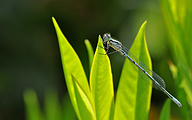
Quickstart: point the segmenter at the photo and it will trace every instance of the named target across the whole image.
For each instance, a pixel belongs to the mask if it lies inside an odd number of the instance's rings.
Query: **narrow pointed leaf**
[[[28,91],[27,89],[24,93],[24,100],[26,108],[26,120],[43,120],[43,117],[41,112],[39,103],[37,97],[37,96],[34,90],[30,89]]]
[[[100,35],[99,38],[97,47],[93,60],[93,62],[90,75],[90,84],[91,90],[93,97],[95,105],[96,113],[97,120],[107,120],[112,119],[114,102],[113,82],[112,79],[111,67],[109,59],[105,52],[104,48],[103,50],[103,45]]]
[[[147,82],[143,80],[139,74],[139,72],[142,72],[137,68],[136,68],[134,64],[127,59],[126,58],[121,75],[120,82],[118,87],[116,100],[115,109],[115,120],[144,120],[148,119],[148,116],[150,105],[151,92],[152,92],[151,86],[147,84]],[[151,69],[151,60],[148,51],[144,33],[146,24],[146,22],[144,22],[140,29],[130,50],[131,52],[132,50],[134,54],[137,59],[142,62]]]
[[[88,52],[89,60],[89,68],[91,69],[93,58],[94,53],[93,50],[92,46],[89,40],[85,40],[85,44]]]
[[[75,77],[72,75],[72,77],[74,88],[75,93],[77,102],[78,110],[79,108],[79,113],[81,117],[78,119],[83,120],[87,120],[85,119],[90,120],[96,120],[96,118],[94,114],[92,114],[93,110],[90,102],[88,99],[88,96],[86,96],[85,92],[80,85]]]
[[[52,19],[54,24],[58,39],[60,49],[61,59],[62,61],[65,78],[65,79],[67,86],[70,97],[71,100],[76,113],[79,119],[81,119],[80,111],[79,110],[76,95],[75,93],[73,81],[71,75],[73,75],[76,79],[81,87],[81,88],[84,92],[84,94],[86,94],[88,100],[91,104],[91,108],[93,105],[93,103],[89,88],[88,82],[82,65],[80,60],[76,53],[63,34],[60,29],[55,19],[53,17]],[[92,112],[92,114],[94,114],[93,110]],[[90,108],[89,106],[88,108]],[[92,110],[94,109],[90,109]]]
[[[54,90],[49,90],[49,91],[45,93],[45,108],[46,120],[62,120],[61,112],[61,108],[59,102],[58,96],[56,91]]]
[[[162,109],[159,120],[170,120],[170,108],[171,100],[169,99],[167,99]]]

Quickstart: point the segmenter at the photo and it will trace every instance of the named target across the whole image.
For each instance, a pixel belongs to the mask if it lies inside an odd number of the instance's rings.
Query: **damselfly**
[[[122,43],[112,38],[110,34],[107,33],[103,35],[103,44],[106,45],[105,51],[106,49],[106,54],[107,54],[110,47],[111,47],[118,52],[122,53],[120,54],[122,55],[129,59],[133,64],[137,67],[151,80],[152,80],[153,86],[155,86],[155,87],[160,89],[162,91],[175,103],[180,107],[183,105],[173,96],[165,89],[165,83],[163,79],[161,77],[151,70],[141,62],[129,51],[128,50],[127,48],[122,45]],[[152,76],[150,74],[151,72]]]

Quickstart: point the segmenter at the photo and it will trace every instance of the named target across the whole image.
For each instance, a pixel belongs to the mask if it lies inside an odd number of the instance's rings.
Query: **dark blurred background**
[[[84,44],[84,39],[89,39],[95,51],[98,38],[98,35],[101,35],[106,32],[110,32],[112,36],[119,40],[128,48],[130,47],[140,27],[145,20],[147,20],[146,33],[146,37],[149,50],[153,64],[153,70],[165,79],[168,91],[174,95],[175,95],[173,82],[172,75],[167,64],[167,59],[171,58],[169,47],[167,40],[168,39],[166,29],[158,0],[40,0],[1,0],[0,3],[0,120],[25,120],[25,109],[23,97],[23,93],[26,89],[31,88],[35,90],[41,104],[43,104],[44,94],[48,89],[55,89],[61,100],[67,93],[67,91],[64,79],[57,38],[52,22],[51,17],[54,16],[67,39],[74,48],[81,60],[88,78],[89,74],[88,58],[86,48]],[[118,54],[113,54],[109,56],[111,61],[114,80],[115,92],[117,88],[120,75],[124,60],[124,57]],[[150,116],[155,114],[157,119],[166,97],[163,93],[157,91],[153,91],[152,100],[152,104]],[[172,117],[177,117],[178,107],[172,104],[175,109],[172,109]]]

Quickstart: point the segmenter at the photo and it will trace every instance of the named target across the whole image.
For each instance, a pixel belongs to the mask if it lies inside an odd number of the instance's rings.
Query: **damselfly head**
[[[105,42],[110,40],[111,39],[111,35],[109,33],[105,33],[103,36],[103,41]]]

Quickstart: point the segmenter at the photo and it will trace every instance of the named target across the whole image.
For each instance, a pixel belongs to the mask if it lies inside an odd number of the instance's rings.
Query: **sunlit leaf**
[[[99,36],[98,44],[97,47],[93,60],[93,62],[90,75],[90,86],[94,101],[95,105],[97,120],[107,120],[111,119],[112,120],[113,112],[114,100],[113,83],[112,78],[111,67],[109,59],[107,55],[105,55],[105,51],[103,48],[101,37]]]
[[[72,80],[74,87],[74,89],[76,98],[77,104],[81,118],[78,119],[83,120],[87,120],[85,119],[90,120],[96,120],[96,117],[94,113],[93,115],[93,110],[87,95],[86,96],[85,92],[78,82],[76,78],[72,75],[72,78],[73,82]]]
[[[152,90],[151,86],[146,84],[146,81],[143,80],[139,74],[140,69],[135,69],[133,63],[126,59],[123,68],[118,88],[117,93],[115,108],[115,120],[144,120],[148,119],[148,115],[150,106],[151,94]],[[151,60],[148,52],[147,45],[145,40],[145,36],[144,32],[145,30],[146,22],[144,22],[140,29],[130,50],[134,53],[135,57],[137,57],[139,61],[141,61],[147,66],[151,69]]]
[[[81,119],[82,116],[81,115],[77,103],[77,95],[75,90],[73,81],[71,76],[72,74],[77,81],[82,90],[87,97],[88,101],[89,101],[91,106],[85,106],[92,109],[89,110],[93,113],[91,114],[94,115],[93,106],[93,101],[91,96],[89,87],[87,79],[83,68],[80,60],[76,53],[63,34],[60,29],[55,19],[53,17],[52,19],[54,24],[58,39],[60,49],[61,59],[62,61],[65,78],[65,79],[70,97],[71,100],[76,113],[79,119]]]

